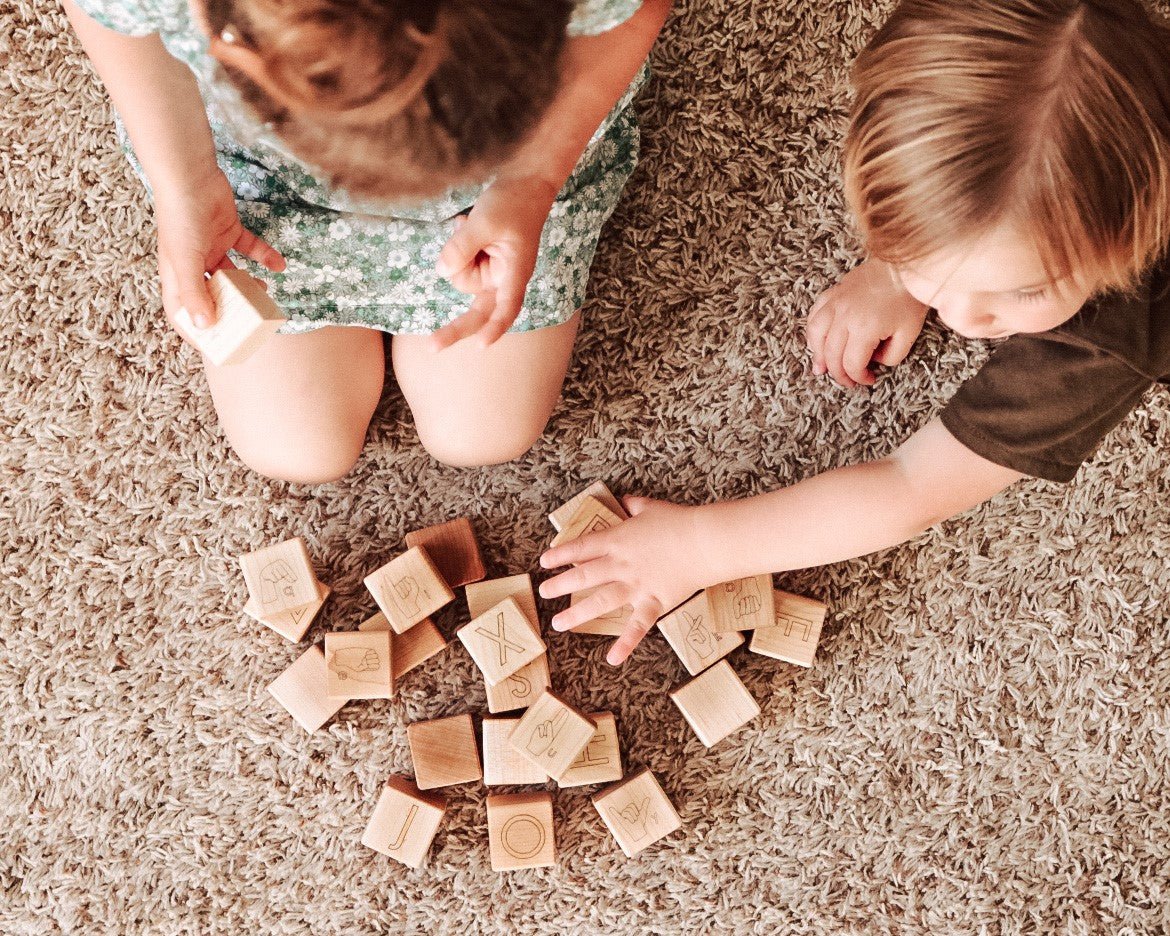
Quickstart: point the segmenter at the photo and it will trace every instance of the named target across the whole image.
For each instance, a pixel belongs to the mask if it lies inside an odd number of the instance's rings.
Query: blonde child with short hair
[[[203,276],[243,258],[264,277],[289,323],[250,359],[233,367],[203,363],[221,425],[240,458],[263,474],[307,484],[345,475],[358,457],[385,379],[384,334],[390,334],[395,377],[415,418],[421,441],[436,458],[456,466],[502,462],[521,455],[541,433],[561,393],[596,241],[636,162],[639,130],[628,103],[646,77],[645,58],[668,13],[671,0],[61,0],[115,106],[127,153],[152,192],[162,298],[168,320],[185,307],[197,325],[209,325],[215,313]]]
[[[896,365],[906,357],[932,308],[941,322],[967,338],[1005,338],[984,367],[961,387],[944,410],[884,459],[836,469],[762,496],[693,508],[631,497],[628,523],[547,551],[543,566],[577,566],[542,584],[546,599],[589,588],[594,593],[552,619],[561,631],[626,605],[633,607],[631,622],[608,654],[610,663],[621,663],[657,618],[703,587],[752,575],[836,562],[897,544],[991,497],[1025,475],[1068,482],[1110,429],[1128,414],[1152,385],[1170,379],[1170,54],[1170,30],[1133,0],[907,0],[860,55],[854,72],[855,98],[844,154],[846,192],[871,256],[815,302],[806,329],[814,370],[848,387],[873,383],[872,364]]]

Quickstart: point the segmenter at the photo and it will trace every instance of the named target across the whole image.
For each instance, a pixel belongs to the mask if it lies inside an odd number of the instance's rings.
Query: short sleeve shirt
[[[1069,481],[1101,443],[1102,439],[1134,409],[1151,385],[1170,383],[1170,262],[1162,262],[1133,293],[1108,295],[1089,301],[1071,320],[1048,332],[1015,335],[1002,343],[976,375],[963,384],[941,413],[941,421],[958,441],[984,458],[1027,475],[1060,482]]]

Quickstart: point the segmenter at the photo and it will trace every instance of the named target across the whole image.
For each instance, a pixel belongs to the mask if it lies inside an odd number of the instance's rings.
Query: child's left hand
[[[439,351],[471,335],[478,335],[481,347],[490,346],[509,329],[521,311],[528,283],[535,266],[541,232],[557,193],[552,185],[537,179],[498,179],[486,188],[467,216],[458,221],[456,230],[441,252],[436,267],[438,273],[449,278],[456,288],[475,297],[468,311],[431,335],[432,350]]]
[[[575,567],[541,584],[539,591],[543,598],[553,598],[590,588],[598,588],[591,596],[552,617],[553,629],[563,632],[628,604],[634,609],[625,630],[608,652],[606,661],[615,666],[623,662],[660,617],[709,583],[696,574],[704,567],[696,509],[639,497],[628,497],[623,500],[632,518],[604,532],[590,534],[545,552],[539,561],[545,569],[576,563]]]

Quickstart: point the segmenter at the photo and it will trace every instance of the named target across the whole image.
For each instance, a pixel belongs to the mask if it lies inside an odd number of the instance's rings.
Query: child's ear
[[[273,79],[263,59],[254,51],[242,45],[234,37],[234,31],[228,26],[220,36],[212,36],[209,40],[209,53],[224,66],[240,72],[258,86],[277,104],[289,110],[298,110],[297,102],[291,99]]]

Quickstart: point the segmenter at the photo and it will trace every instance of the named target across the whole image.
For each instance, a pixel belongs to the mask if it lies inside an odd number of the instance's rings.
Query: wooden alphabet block
[[[494,686],[485,684],[485,688],[489,712],[493,714],[528,708],[551,684],[548,656],[546,652],[510,676]]]
[[[403,633],[454,599],[454,594],[440,575],[423,547],[413,547],[366,577],[364,582],[395,633]]]
[[[811,667],[828,607],[824,603],[776,589],[774,593],[775,599],[775,626],[760,628],[754,632],[749,647],[750,651],[805,667]]]
[[[358,626],[359,631],[388,631],[391,635],[391,657],[394,681],[447,647],[447,642],[433,621],[428,617],[402,634],[393,634],[388,621],[382,613],[378,612]]]
[[[260,618],[269,618],[289,609],[304,608],[319,599],[319,585],[303,540],[299,536],[289,540],[240,556],[239,561],[250,597],[249,603]]]
[[[624,604],[622,607],[586,622],[572,629],[570,633],[576,634],[597,635],[616,637],[622,634],[632,612],[632,607]],[[578,604],[595,592],[596,588],[589,588],[573,593],[570,597],[570,606]]]
[[[410,724],[406,727],[418,788],[425,790],[478,780],[483,776],[472,719],[469,713],[455,716]]]
[[[324,654],[318,646],[312,646],[268,686],[268,691],[293,717],[307,732],[313,733],[324,724],[345,704],[345,700],[330,698],[328,694],[328,674]]]
[[[328,674],[328,694],[331,699],[365,699],[390,698],[393,693],[393,674],[391,632],[387,631],[332,632],[325,635],[325,655]]]
[[[712,747],[759,715],[761,709],[725,659],[669,693],[672,699],[705,746]]]
[[[596,733],[596,727],[592,721],[548,689],[529,707],[509,739],[510,746],[521,755],[544,770],[548,776],[558,780],[565,773]]]
[[[362,844],[410,867],[417,868],[421,866],[436,834],[446,809],[446,800],[439,794],[423,794],[407,777],[391,776],[384,787],[361,840]]]
[[[707,594],[704,590],[656,622],[659,629],[691,675],[696,675],[726,656],[733,650],[745,642],[742,633],[716,633],[710,629],[711,616]]]
[[[216,308],[217,319],[209,328],[197,328],[186,308],[180,308],[175,315],[176,324],[182,334],[216,366],[240,364],[252,355],[276,332],[286,319],[262,285],[244,269],[219,270],[212,274],[207,284]]]
[[[546,644],[534,631],[531,622],[514,598],[506,599],[460,628],[456,633],[483,674],[486,684],[496,685],[545,652]]]
[[[470,521],[466,518],[460,518],[449,522],[410,532],[404,537],[408,548],[423,546],[440,574],[451,588],[482,580],[486,574],[480,550]]]
[[[595,481],[549,515],[549,520],[555,530],[560,531],[568,522],[577,511],[585,497],[592,497],[599,501],[612,512],[623,520],[628,519],[627,513],[605,483],[601,481]]]
[[[251,596],[243,609],[244,613],[268,627],[292,642],[299,642],[319,612],[331,592],[330,587],[318,582],[318,598],[309,604],[279,612],[266,616],[262,614],[258,603]]]
[[[483,718],[482,726],[483,777],[485,785],[513,785],[544,784],[548,777],[541,768],[521,756],[510,747],[508,740],[521,719],[517,718]]]
[[[710,629],[716,633],[740,632],[774,625],[774,601],[771,575],[764,574],[717,585],[706,589],[711,613]]]
[[[492,870],[499,871],[556,865],[556,857],[552,797],[548,792],[489,795],[486,801],[489,837],[489,851]]]
[[[474,619],[509,597],[515,599],[521,608],[529,618],[538,636],[540,635],[540,621],[530,573],[520,574],[468,584],[465,591],[470,617]]]
[[[625,854],[632,858],[648,846],[679,829],[682,825],[682,821],[671,802],[652,773],[646,768],[628,778],[601,791],[592,798],[593,804]]]
[[[623,522],[623,517],[615,513],[594,497],[586,496],[581,501],[577,510],[549,544],[554,547],[574,540],[584,535],[603,531],[614,527]]]
[[[594,735],[557,781],[560,788],[575,787],[598,783],[606,783],[622,779],[623,773],[620,748],[615,716],[608,712],[589,714],[589,718],[597,726]]]

